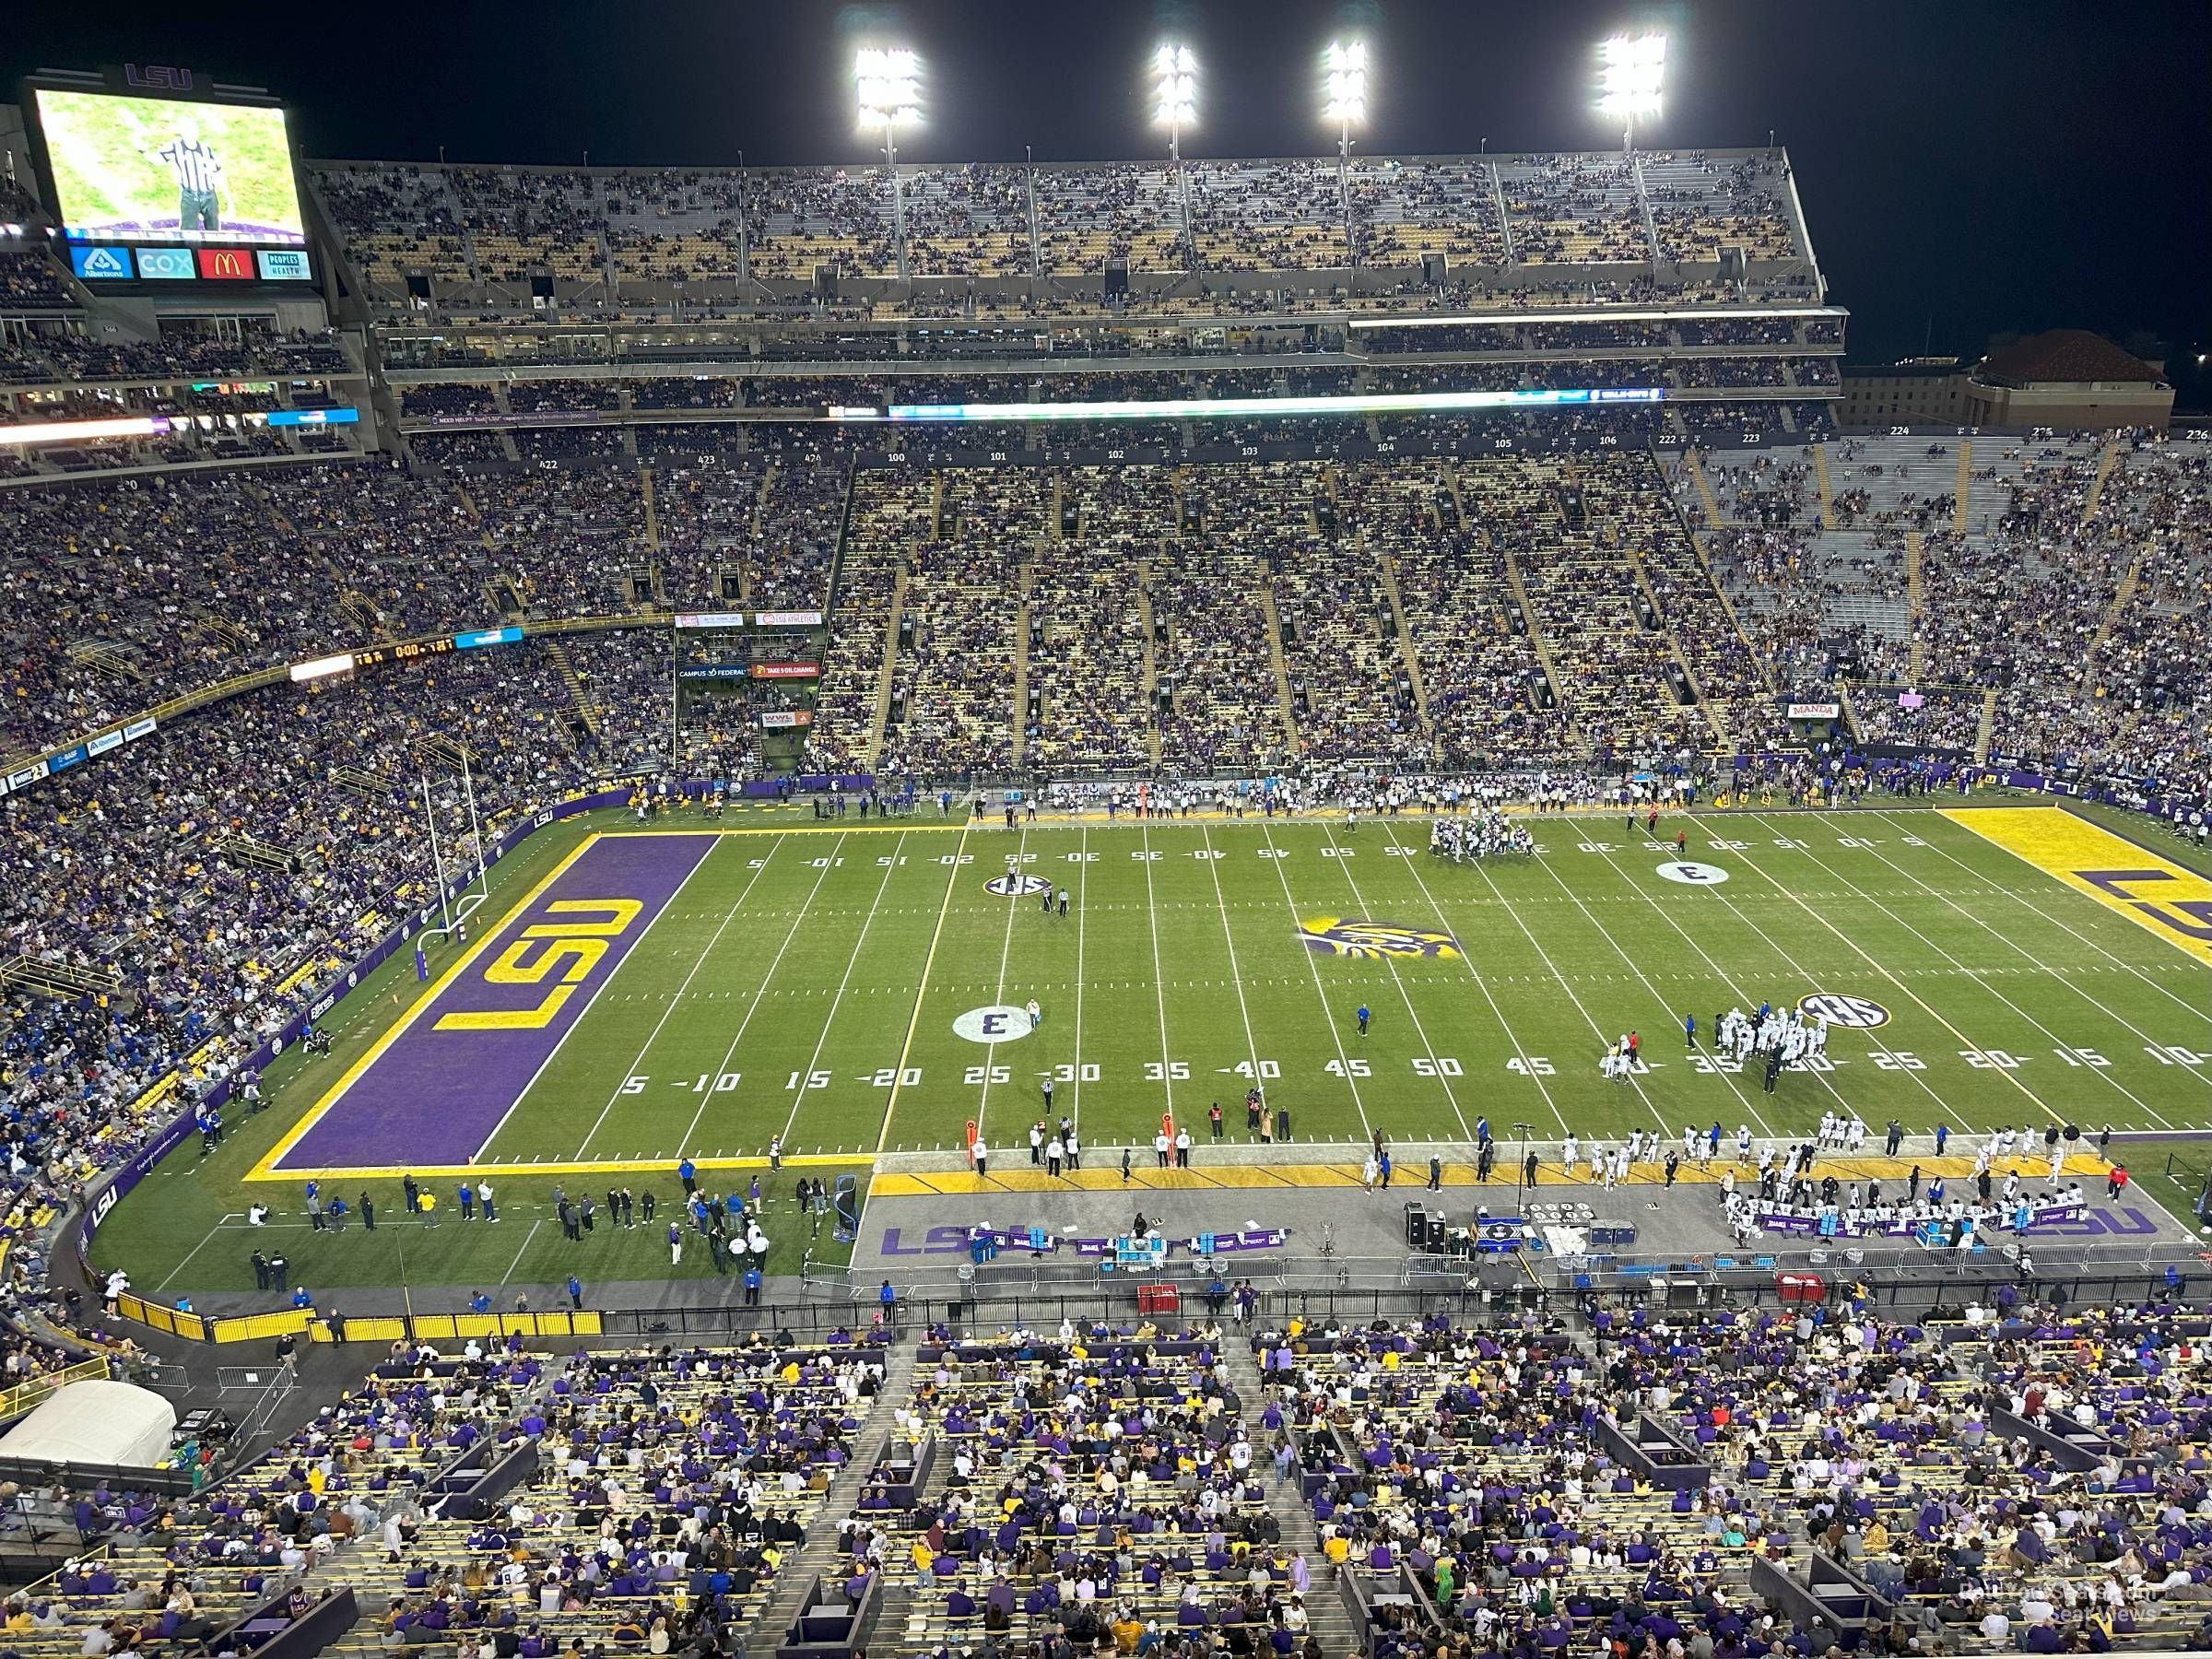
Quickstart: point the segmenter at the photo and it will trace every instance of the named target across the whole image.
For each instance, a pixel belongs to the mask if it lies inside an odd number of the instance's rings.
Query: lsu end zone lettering
[[[303,1172],[465,1167],[482,1153],[505,1116],[681,885],[718,844],[712,835],[598,838],[587,841],[438,980],[337,1083],[253,1173],[258,1178],[280,1178]]]
[[[1947,809],[1942,815],[2137,924],[2200,961],[2212,965],[2212,881],[2057,806]]]
[[[481,971],[486,984],[529,986],[544,994],[535,1005],[476,1010],[455,1009],[439,1017],[434,1030],[536,1030],[551,1023],[606,954],[611,942],[630,931],[643,909],[641,901],[629,899],[558,900],[546,906],[550,920],[526,928]]]

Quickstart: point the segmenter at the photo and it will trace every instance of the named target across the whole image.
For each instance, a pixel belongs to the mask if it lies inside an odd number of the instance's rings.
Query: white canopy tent
[[[0,1441],[0,1457],[152,1467],[163,1464],[171,1452],[177,1412],[164,1395],[132,1384],[108,1381],[85,1381],[65,1386],[18,1422]]]

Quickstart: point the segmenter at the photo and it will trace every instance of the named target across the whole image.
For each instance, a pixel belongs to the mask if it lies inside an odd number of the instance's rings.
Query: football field
[[[1657,840],[1613,817],[1535,819],[1538,853],[1456,864],[1430,853],[1427,819],[1204,819],[1027,827],[846,820],[839,828],[612,832],[586,840],[327,1088],[252,1171],[261,1181],[496,1170],[546,1175],[753,1164],[779,1136],[786,1157],[850,1165],[877,1153],[959,1148],[972,1123],[999,1156],[1014,1155],[1045,1109],[1074,1120],[1090,1164],[1148,1148],[1165,1115],[1201,1137],[1214,1101],[1241,1141],[1253,1086],[1299,1142],[1468,1146],[1483,1119],[1500,1141],[1705,1127],[1805,1136],[1830,1110],[1921,1133],[2013,1125],[2161,1130],[2212,1126],[2212,883],[2140,845],[2055,807],[1718,813],[1665,819]],[[1718,1015],[1767,1003],[1818,1010],[1832,1022],[1825,1058],[1765,1089],[1762,1068],[1716,1057],[1708,1044]],[[1600,1078],[1605,1046],[1635,1030],[1644,1059],[1624,1082]]]

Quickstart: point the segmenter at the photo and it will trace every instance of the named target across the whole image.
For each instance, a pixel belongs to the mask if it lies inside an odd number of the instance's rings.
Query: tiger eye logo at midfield
[[[1463,954],[1456,939],[1447,933],[1355,918],[1319,917],[1302,924],[1299,935],[1308,948],[1321,954],[1374,959],[1391,957],[1457,959]]]

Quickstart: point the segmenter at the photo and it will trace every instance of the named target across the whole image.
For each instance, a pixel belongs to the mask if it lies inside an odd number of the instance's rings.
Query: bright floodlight
[[[1154,122],[1172,129],[1195,124],[1196,61],[1190,47],[1164,44],[1158,49],[1153,61]]]
[[[854,71],[858,121],[863,127],[894,128],[921,122],[918,56],[908,49],[868,49],[856,53]]]
[[[1367,111],[1367,51],[1363,41],[1332,41],[1324,53],[1324,118],[1341,127],[1363,123]]]
[[[1659,112],[1665,65],[1666,40],[1663,34],[1649,34],[1638,37],[1613,37],[1601,44],[1600,112],[1627,122]]]

